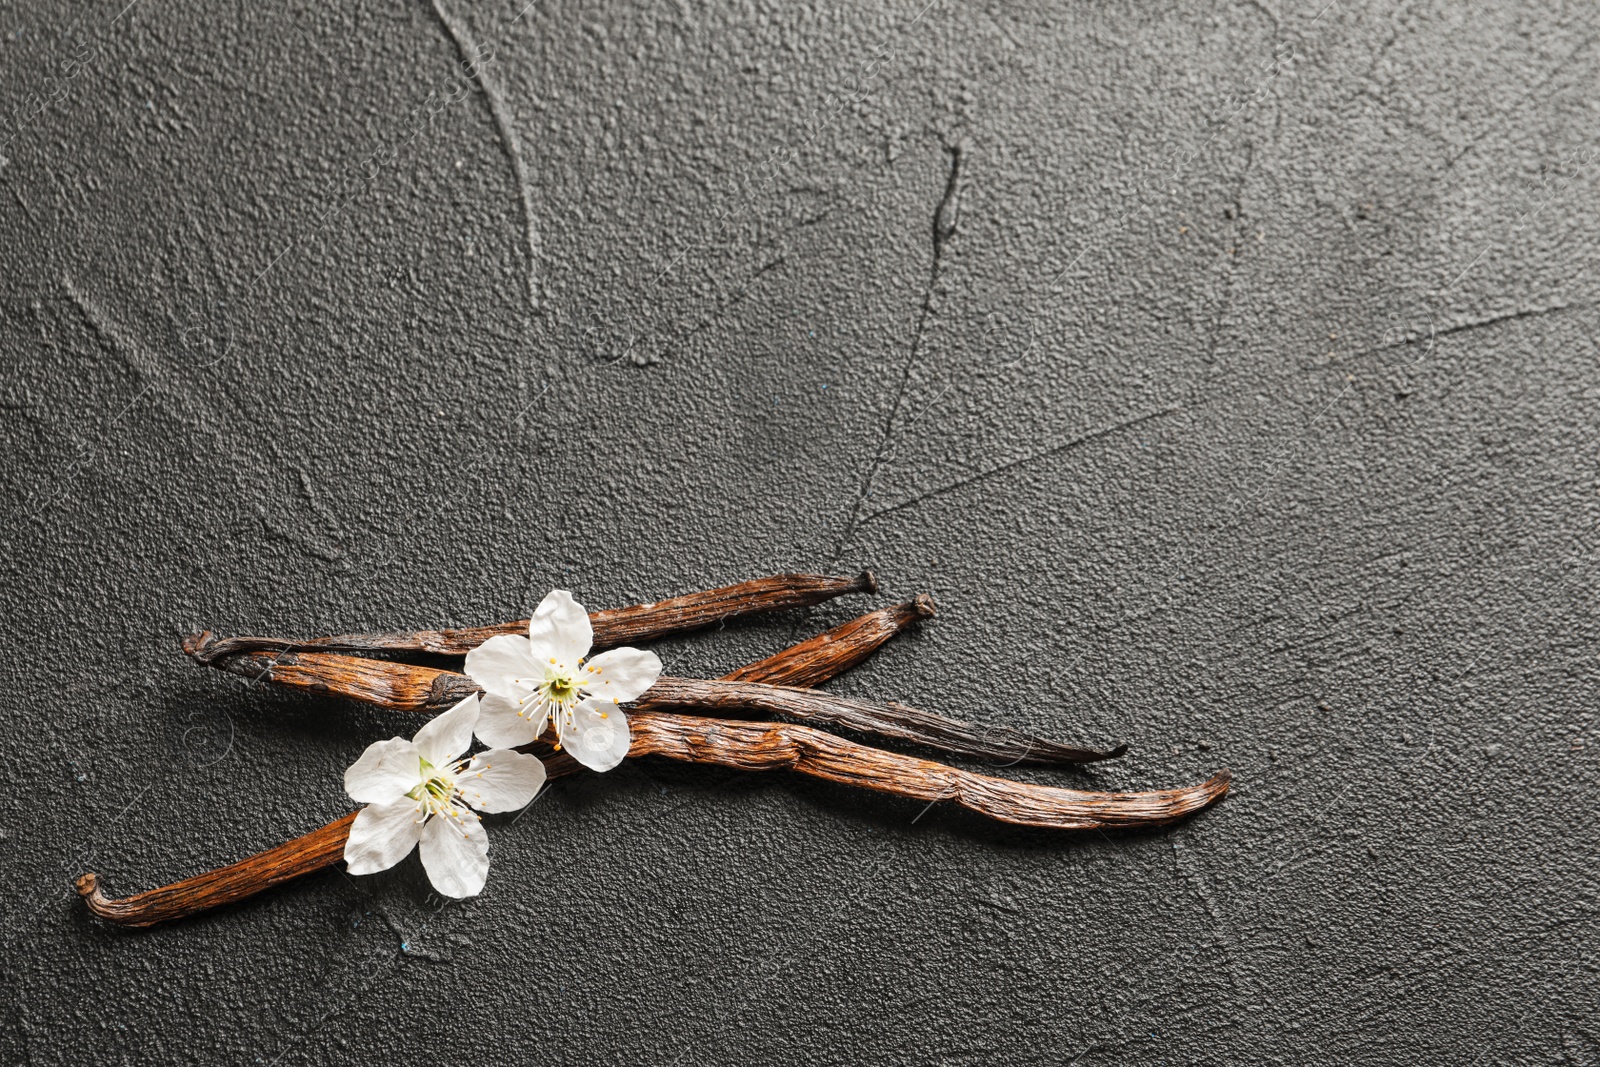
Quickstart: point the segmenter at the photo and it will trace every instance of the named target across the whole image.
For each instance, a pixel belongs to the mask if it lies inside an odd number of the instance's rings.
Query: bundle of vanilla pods
[[[879,703],[831,696],[814,689],[864,660],[893,635],[935,613],[931,598],[924,596],[868,613],[714,681],[662,676],[628,709],[629,759],[651,756],[750,770],[784,769],[852,786],[929,802],[946,800],[1002,822],[1067,830],[1127,828],[1165,824],[1197,812],[1225,796],[1230,784],[1226,769],[1193,786],[1161,791],[1110,793],[1063,789],[985,775],[843,738],[826,727],[999,765],[1087,763],[1121,756],[1127,747],[1096,749],[1068,745],[994,724],[977,724],[893,702]],[[461,657],[497,635],[527,632],[529,620],[473,628],[343,635],[311,639],[219,638],[208,632],[187,637],[184,648],[198,662],[253,679],[368,703],[409,715],[414,725],[473,696],[478,686],[463,673],[405,662],[402,657]],[[123,926],[149,926],[237,901],[341,861],[356,812],[242,861],[123,899],[104,896],[93,871],[80,876],[76,887],[94,915]],[[804,608],[847,593],[876,593],[875,577],[866,571],[853,578],[786,574],[646,604],[589,613],[595,651],[696,629],[746,615]],[[543,737],[524,748],[542,759],[550,778],[584,769]]]

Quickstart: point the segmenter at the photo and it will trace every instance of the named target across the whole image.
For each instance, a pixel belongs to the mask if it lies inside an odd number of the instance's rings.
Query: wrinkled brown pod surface
[[[949,800],[980,814],[1016,824],[1072,830],[1161,825],[1194,813],[1226,795],[1230,778],[1226,770],[1191,788],[1136,793],[1098,793],[1008,781],[865,746],[809,727],[780,723],[751,723],[656,712],[634,714],[629,758],[649,755],[747,770],[787,769],[827,780],[929,802]],[[120,899],[105,898],[92,871],[76,883],[91,912],[112,923],[145,927],[240,900],[288,880],[339,862],[354,813],[332,824],[231,865],[174,884]],[[859,648],[846,641],[820,643],[813,639],[734,674],[794,678],[796,661],[819,663],[815,673],[829,677],[860,660]],[[568,757],[539,743],[529,747],[545,758],[551,778],[574,772],[578,765]],[[880,630],[848,624],[835,629],[877,645],[886,639]],[[412,692],[434,692],[437,678],[411,679]],[[363,674],[363,685],[375,684]]]
[[[819,684],[860,663],[896,633],[935,613],[931,598],[924,594],[910,601],[858,617],[780,653],[737,670],[717,681],[662,677],[636,704],[637,715],[661,708],[690,708],[700,711],[763,712],[831,724],[968,757],[1012,763],[1082,763],[1120,757],[1126,745],[1103,750],[1066,745],[1006,727],[978,725],[893,702],[881,704],[810,692],[797,686]],[[210,658],[212,667],[321,694],[347,697],[395,710],[440,713],[477,690],[471,680],[458,672],[327,652],[255,651]]]
[[[877,591],[876,578],[869,570],[852,577],[782,574],[643,604],[589,613],[596,650],[648,640],[705,627],[737,616],[780,611],[813,605],[848,593]],[[250,651],[282,652],[339,651],[348,652],[405,651],[462,656],[492,636],[527,633],[529,619],[477,627],[340,635],[303,640],[255,637],[219,638],[207,632],[185,638],[186,651],[203,662]]]
[[[631,725],[633,740],[628,756],[658,755],[694,763],[709,763],[751,771],[785,769],[836,782],[918,800],[951,802],[991,818],[1020,825],[1073,830],[1123,828],[1163,825],[1194,813],[1224,797],[1232,775],[1226,769],[1192,787],[1147,792],[1101,793],[1018,782],[974,773],[934,762],[882,751],[810,727],[781,723],[743,722],[666,714],[641,717]]]
[[[396,710],[436,713],[447,709],[474,690],[469,679],[456,672],[332,653],[259,650],[218,656],[202,647],[199,634],[184,638],[184,650],[202,662],[229,672],[326,695],[346,697]],[[814,686],[829,680],[864,661],[894,635],[936,613],[932,598],[923,594],[909,601],[859,616],[810,639],[725,675],[723,680],[761,682],[794,687]]]
[[[478,689],[464,674],[440,669],[327,652],[269,652],[257,651],[231,654],[209,660],[210,665],[232,673],[322,695],[344,697],[400,711],[434,714],[444,711]]]

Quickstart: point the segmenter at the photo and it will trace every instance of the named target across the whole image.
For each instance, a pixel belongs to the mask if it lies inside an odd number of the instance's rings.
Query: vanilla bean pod
[[[227,866],[163,887],[119,899],[108,898],[100,891],[96,874],[88,871],[75,884],[90,911],[104,920],[127,926],[147,926],[244,899],[287,880],[330,866],[341,859],[355,812],[322,828]],[[866,615],[733,672],[746,680],[807,678],[814,684],[829,680],[858,663],[900,629],[933,613],[931,598],[924,598]],[[542,741],[527,747],[544,759],[549,778],[565,776],[581,768],[567,753],[552,751],[550,743]],[[394,665],[354,659],[354,664],[380,668]]]
[[[474,690],[466,676],[439,669],[328,653],[258,650],[219,656],[200,650],[195,637],[185,638],[184,649],[201,662],[232,673],[328,695],[343,696],[392,709],[433,713],[445,710]],[[760,682],[799,687],[818,685],[861,663],[890,638],[918,622],[937,614],[932,598],[923,593],[908,601],[861,615],[794,646],[726,674],[723,680]]]
[[[1015,763],[1084,763],[1116,758],[1126,753],[1126,744],[1104,751],[1065,745],[1003,726],[981,726],[895,702],[874,703],[796,688],[752,682],[692,679],[662,676],[639,700],[630,716],[646,715],[659,709],[675,708],[727,713],[757,711],[827,724],[929,747],[954,754]]]
[[[868,746],[801,724],[743,721],[655,712],[630,716],[631,741],[628,758],[657,755],[686,762],[716,765],[750,771],[785,769],[831,781],[918,800],[949,800],[980,814],[1010,823],[1058,829],[1104,829],[1159,825],[1178,820],[1213,803],[1227,793],[1232,775],[1226,769],[1194,786],[1172,790],[1124,793],[1091,792],[1016,782]],[[544,740],[523,748],[544,759],[550,779],[574,773],[582,766]]]
[[[979,814],[1010,823],[1049,828],[1080,830],[1155,826],[1176,821],[1213,803],[1227,793],[1231,777],[1226,769],[1195,786],[1150,792],[1100,793],[1025,783],[983,775],[865,746],[810,727],[783,723],[749,722],[663,714],[641,717],[631,724],[633,740],[628,756],[658,755],[694,763],[710,763],[745,770],[786,769],[844,784],[919,800],[952,801]]]
[[[595,651],[696,629],[739,616],[805,607],[851,592],[877,592],[877,582],[870,570],[851,578],[801,574],[783,574],[644,604],[589,613]],[[252,637],[219,638],[207,632],[186,637],[185,648],[194,658],[206,663],[241,652],[416,652],[462,656],[494,635],[527,633],[529,619],[504,623],[452,629],[341,635],[300,640]]]
[[[197,659],[219,669],[325,695],[341,696],[395,710],[437,713],[447,709],[477,689],[464,675],[435,668],[328,653],[250,651],[222,656],[204,655],[186,638],[185,649]],[[936,612],[931,598],[923,594],[909,601],[865,614],[764,659],[735,670],[724,679],[799,686],[819,685],[865,660],[889,638]]]
[[[805,641],[724,675],[722,681],[765,682],[769,684],[802,687],[823,684],[861,663],[893,636],[919,621],[936,615],[935,603],[928,594],[920,594],[912,600],[868,613],[848,621]],[[582,771],[582,766],[564,752],[556,750],[549,740],[543,738],[522,748],[544,761],[549,779]],[[636,707],[629,719],[636,718],[641,712]]]
[[[801,689],[766,685],[761,682],[688,679],[662,675],[629,712],[630,718],[666,707],[720,712],[765,711],[917,744],[956,755],[1006,762],[1078,763],[1117,758],[1127,750],[1125,744],[1105,751],[1065,745],[1003,726],[981,726],[897,703],[877,704]],[[395,710],[439,714],[478,690],[467,676],[434,668],[327,653],[281,653],[248,652],[213,661],[221,669],[324,695],[343,696]]]
[[[353,812],[333,823],[227,866],[174,883],[122,898],[107,898],[100,890],[96,873],[88,872],[76,879],[75,886],[91,913],[102,919],[124,926],[143,927],[188,916],[252,896],[287,881],[331,866],[343,859],[345,845],[358,812]]]
[[[894,633],[935,612],[932,599],[924,594],[906,603],[863,615],[767,660],[741,668],[717,682],[664,676],[636,703],[635,715],[666,707],[723,712],[760,711],[834,725],[959,755],[1011,763],[1078,763],[1117,758],[1127,750],[1125,745],[1104,750],[1065,745],[1002,726],[981,726],[894,702],[879,704],[805,691],[793,685],[812,685],[862,661]],[[220,669],[326,695],[342,696],[399,711],[439,714],[477,690],[465,675],[436,668],[322,652],[248,651],[223,656],[209,655],[185,642],[191,655]],[[766,685],[765,678],[783,679],[785,686]]]

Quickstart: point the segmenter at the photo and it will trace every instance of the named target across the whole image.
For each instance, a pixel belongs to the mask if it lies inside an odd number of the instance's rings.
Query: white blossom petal
[[[547,666],[552,658],[557,666],[575,670],[579,659],[586,656],[592,644],[592,627],[587,613],[567,590],[554,590],[545,597],[530,620],[530,638],[534,662]]]
[[[637,699],[657,680],[663,667],[658,656],[653,652],[631,648],[617,648],[602,653],[590,660],[579,677],[580,684],[588,696],[602,704],[623,703]]]
[[[488,693],[514,700],[528,692],[529,685],[518,683],[515,679],[541,680],[544,673],[535,660],[529,639],[516,635],[496,635],[467,653],[463,670],[471,679]]]
[[[423,830],[421,804],[408,797],[386,803],[369,805],[359,812],[352,826],[344,852],[350,874],[369,874],[388,869],[405,857],[416,845]]]
[[[479,811],[493,813],[514,811],[528,805],[546,780],[546,768],[537,757],[505,748],[497,748],[478,754],[456,777],[457,786],[466,802]]]
[[[476,727],[477,736],[484,744],[493,748],[511,748],[530,743],[542,732],[546,719],[542,712],[530,718],[519,715],[517,702],[492,694],[484,694]]]
[[[562,748],[580,763],[596,771],[605,771],[617,766],[627,754],[631,743],[631,738],[625,714],[613,706],[600,707],[584,702],[575,709],[573,724],[566,729],[563,735]]]
[[[422,782],[419,750],[414,742],[399,737],[370,744],[358,759],[345,773],[345,787],[351,798],[361,803],[388,803],[396,800]]]
[[[444,896],[459,899],[478,895],[485,883],[488,869],[487,836],[479,819],[469,813],[456,817],[446,814],[435,816],[422,827],[420,849],[422,863],[434,888]]]
[[[435,767],[443,768],[452,763],[470,748],[475,725],[479,717],[479,696],[474,694],[425,724],[414,736],[414,742],[422,757]]]

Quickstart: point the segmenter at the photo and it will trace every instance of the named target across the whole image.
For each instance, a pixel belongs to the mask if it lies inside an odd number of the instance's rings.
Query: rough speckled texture
[[[8,4],[0,15],[0,408],[6,749],[14,767],[0,845],[6,932],[3,1062],[558,1062],[1596,1063],[1597,783],[1596,181],[1600,13],[1591,5],[1133,0],[813,6],[788,2],[218,4],[118,0],[90,5]],[[872,564],[889,599],[928,590],[942,615],[837,687],[1134,751],[1069,781],[1153,788],[1232,766],[1238,791],[1218,809],[1171,831],[1121,838],[1024,833],[794,780],[649,764],[562,785],[496,838],[487,893],[441,909],[413,862],[384,877],[325,875],[199,922],[129,936],[86,920],[68,884],[86,866],[128,892],[270,845],[346,811],[339,774],[365,743],[395,731],[383,714],[258,689],[184,660],[182,631],[319,633],[512,618],[557,583],[601,607],[785,569],[845,570]],[[720,672],[865,608],[853,601],[663,646],[674,673]]]

